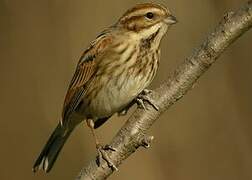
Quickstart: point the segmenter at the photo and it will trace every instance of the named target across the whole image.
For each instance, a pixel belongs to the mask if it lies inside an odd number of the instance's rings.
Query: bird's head
[[[165,6],[157,4],[151,3],[145,3],[143,4],[139,4],[130,9],[124,13],[117,23],[117,26],[119,26],[127,30],[135,32],[144,37],[147,37],[159,31],[165,33],[168,28],[172,25],[178,22],[177,21],[177,20]]]

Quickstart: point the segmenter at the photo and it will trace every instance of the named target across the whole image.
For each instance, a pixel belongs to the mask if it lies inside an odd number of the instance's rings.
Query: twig
[[[153,138],[146,135],[146,132],[164,111],[168,109],[173,104],[187,93],[193,86],[199,77],[210,67],[229,45],[237,39],[249,29],[252,27],[252,1],[250,0],[236,12],[230,12],[226,14],[215,30],[211,33],[197,50],[192,53],[175,71],[175,72],[167,81],[154,91],[152,97],[155,103],[159,107],[159,111],[157,111],[151,106],[147,104],[146,106],[148,110],[137,109],[131,116],[125,124],[116,135],[113,139],[110,145],[118,151],[109,152],[109,156],[112,161],[117,167],[140,146],[148,147]],[[98,168],[95,157],[87,166],[82,169],[77,179],[79,180],[96,179],[96,180],[105,179],[114,172],[108,167],[106,162],[102,162]]]

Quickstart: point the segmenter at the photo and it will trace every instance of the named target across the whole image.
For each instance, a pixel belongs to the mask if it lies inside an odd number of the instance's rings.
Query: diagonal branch
[[[226,49],[230,45],[248,30],[252,27],[252,1],[250,0],[236,12],[228,12],[213,32],[209,34],[207,38],[198,49],[191,54],[175,71],[173,75],[169,79],[153,92],[152,97],[155,103],[159,107],[159,111],[156,111],[151,105],[146,105],[148,109],[147,112],[141,109],[137,109],[128,120],[113,139],[110,145],[117,150],[109,154],[110,158],[115,165],[118,166],[140,146],[147,147],[152,139],[153,138],[146,135],[147,131],[163,112],[167,110],[174,103],[185,95],[193,86],[198,79],[216,60]],[[107,166],[106,162],[102,162],[98,168],[95,157],[87,166],[83,168],[77,178],[78,180],[95,179],[99,180],[101,179],[105,179],[114,172]]]

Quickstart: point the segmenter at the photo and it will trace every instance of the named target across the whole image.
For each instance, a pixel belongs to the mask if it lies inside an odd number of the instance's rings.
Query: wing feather
[[[82,99],[82,98],[85,93],[86,88],[85,86],[95,73],[97,68],[97,62],[98,64],[100,54],[101,54],[106,51],[106,50],[112,42],[112,37],[110,33],[108,32],[104,33],[103,31],[102,35],[99,35],[96,40],[91,43],[91,44],[83,54],[80,59],[77,65],[76,70],[71,81],[65,98],[62,115],[62,119],[61,123],[64,124],[67,119],[68,115],[70,115],[76,108]]]

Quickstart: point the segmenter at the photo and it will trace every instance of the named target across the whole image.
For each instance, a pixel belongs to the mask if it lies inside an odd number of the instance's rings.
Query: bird
[[[151,91],[146,89],[152,81],[156,74],[159,65],[160,57],[160,47],[161,41],[169,28],[173,25],[177,23],[177,19],[164,5],[153,3],[143,3],[136,5],[128,10],[120,17],[116,23],[102,31],[89,45],[83,52],[77,64],[76,69],[68,88],[63,105],[62,116],[58,124],[35,162],[32,170],[35,172],[40,169],[47,173],[51,170],[64,144],[77,125],[85,121],[90,129],[94,137],[100,161],[104,158],[110,167],[116,170],[115,166],[105,154],[109,150],[114,151],[113,147],[101,145],[95,133],[95,129],[99,127],[109,119],[114,113],[123,114],[136,102],[143,108],[145,108],[144,101],[148,101],[158,111],[158,107],[151,100],[149,94]]]

